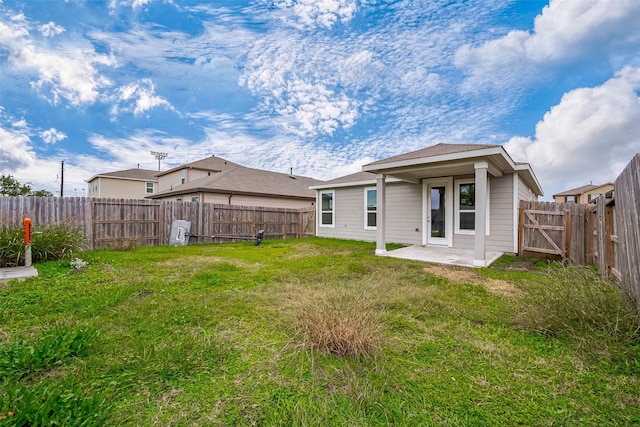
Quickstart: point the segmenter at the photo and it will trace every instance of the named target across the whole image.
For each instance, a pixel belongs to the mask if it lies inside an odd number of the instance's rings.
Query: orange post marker
[[[32,220],[29,218],[25,218],[24,221],[24,242],[27,246],[31,244],[32,230]]]

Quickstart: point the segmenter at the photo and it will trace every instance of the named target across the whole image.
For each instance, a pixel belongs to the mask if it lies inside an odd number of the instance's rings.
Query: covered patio
[[[409,246],[393,250],[388,251],[382,256],[420,261],[432,263],[443,264],[467,267],[478,267],[474,262],[474,250],[468,250],[449,247],[437,246]],[[487,267],[501,256],[503,252],[486,251],[486,265]]]

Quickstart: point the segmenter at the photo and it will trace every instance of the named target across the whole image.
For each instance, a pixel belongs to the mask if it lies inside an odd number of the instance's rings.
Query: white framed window
[[[373,230],[377,229],[377,191],[376,187],[370,187],[364,189],[364,228],[367,229]]]
[[[145,185],[145,193],[148,194],[152,194],[154,191],[154,183],[152,182],[146,182]]]
[[[321,191],[320,194],[320,222],[319,220],[320,227],[335,227],[335,207],[334,203],[335,199],[335,190],[329,190],[327,191]]]
[[[192,196],[191,199],[192,202],[199,202],[199,196]]]
[[[455,182],[455,230],[456,234],[464,234],[475,235],[475,219],[476,209],[475,184],[475,180],[460,180]],[[490,210],[490,191],[489,180],[487,180],[486,203],[486,216],[485,235],[490,235],[490,220],[489,216]]]
[[[186,180],[186,169],[182,169],[181,172],[181,184],[185,184]]]
[[[565,199],[566,203],[575,203],[575,196],[566,196]]]

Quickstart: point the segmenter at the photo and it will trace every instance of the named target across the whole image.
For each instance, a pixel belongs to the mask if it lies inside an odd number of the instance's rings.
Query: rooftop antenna
[[[159,172],[161,170],[160,161],[168,157],[168,153],[152,151],[149,153],[154,156],[158,161],[158,170]]]

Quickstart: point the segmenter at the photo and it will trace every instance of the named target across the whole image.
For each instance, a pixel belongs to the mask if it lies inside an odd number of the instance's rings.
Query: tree
[[[48,197],[53,196],[53,194],[46,190],[39,190],[33,191],[31,187],[27,184],[22,184],[16,179],[10,175],[6,175],[2,174],[0,177],[0,195],[7,196],[25,196]]]

